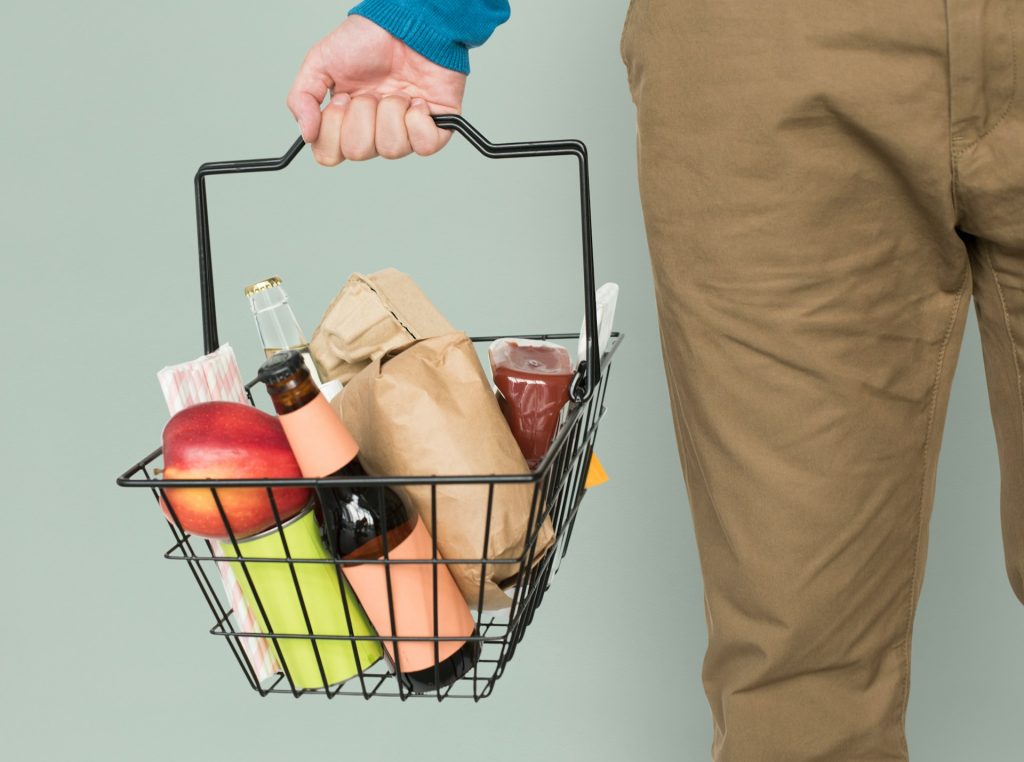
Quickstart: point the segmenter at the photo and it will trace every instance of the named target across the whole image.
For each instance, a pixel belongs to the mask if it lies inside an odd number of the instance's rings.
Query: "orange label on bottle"
[[[299,409],[278,416],[303,476],[309,478],[320,478],[333,473],[353,460],[359,451],[357,443],[322,394],[318,394],[313,400]]]
[[[342,565],[344,573],[374,627],[381,637],[395,636],[431,638],[435,636],[433,587],[432,540],[422,520],[417,517],[415,527],[409,536],[395,548],[389,549],[388,559],[407,560],[425,560],[424,564],[405,564],[389,565],[396,631],[392,632],[386,573],[384,564],[366,564]],[[471,613],[447,566],[437,564],[437,637],[469,637],[473,632],[475,624]],[[399,641],[398,646],[401,671],[406,672],[424,670],[446,659],[462,647],[465,641],[439,641],[436,662],[433,641]],[[394,660],[394,643],[385,641],[384,646]]]

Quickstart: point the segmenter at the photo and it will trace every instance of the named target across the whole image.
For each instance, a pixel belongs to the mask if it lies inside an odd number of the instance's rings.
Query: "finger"
[[[407,128],[405,122],[405,115],[411,102],[407,97],[400,95],[391,95],[383,98],[378,105],[376,116],[375,141],[376,150],[379,155],[388,159],[396,159],[406,156],[412,152]]]
[[[376,114],[378,103],[374,96],[362,95],[352,99],[346,110],[341,133],[341,142],[342,152],[345,158],[356,161],[367,160],[377,155],[375,148],[375,128]]]
[[[440,150],[447,143],[451,136],[451,131],[437,127],[430,115],[430,109],[423,99],[414,99],[406,113],[405,120],[411,147],[419,156],[428,156]]]
[[[321,121],[318,136],[311,146],[314,157],[319,164],[326,166],[335,166],[343,160],[341,145],[341,134],[346,108],[350,101],[348,94],[343,93],[333,97],[321,114]]]
[[[314,48],[307,55],[292,85],[287,98],[287,106],[298,123],[304,140],[309,143],[317,139],[321,118],[320,105],[328,91],[333,85],[333,80],[318,63],[319,59],[318,48]]]

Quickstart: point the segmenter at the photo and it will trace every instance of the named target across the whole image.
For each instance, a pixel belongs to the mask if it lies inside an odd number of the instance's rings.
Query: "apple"
[[[247,404],[215,401],[195,405],[181,410],[167,423],[162,433],[164,466],[162,477],[169,482],[178,479],[272,479],[301,478],[301,472],[278,419]],[[168,487],[162,489],[161,508],[169,521],[174,522],[168,503],[182,528],[190,533],[213,539],[226,539],[229,535],[210,488]],[[218,487],[216,491],[235,538],[249,537],[275,525],[273,509],[265,487]],[[300,512],[310,499],[312,490],[300,487],[273,487],[272,494],[282,521]]]

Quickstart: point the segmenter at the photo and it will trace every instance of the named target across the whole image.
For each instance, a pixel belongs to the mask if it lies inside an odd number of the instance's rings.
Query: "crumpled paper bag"
[[[326,310],[310,341],[310,353],[325,375],[324,381],[336,379],[345,384],[359,371],[390,349],[403,345],[412,340],[450,333],[456,330],[437,310],[408,275],[393,268],[387,268],[371,275],[353,274]]]
[[[499,408],[469,337],[458,332],[412,342],[384,354],[352,378],[332,404],[360,446],[359,460],[368,474],[396,476],[530,474],[525,460]],[[537,527],[537,516],[544,508],[538,496],[532,528],[530,518],[536,483],[495,484],[486,556],[488,561],[521,557],[528,534],[537,533],[534,563],[539,562],[555,538],[548,516]],[[438,552],[445,559],[483,559],[489,484],[436,484]],[[484,609],[509,608],[512,599],[500,588],[514,583],[521,564],[487,564],[484,582]],[[483,564],[448,564],[468,604],[475,609],[479,601]],[[431,529],[431,485],[405,485],[394,488]]]

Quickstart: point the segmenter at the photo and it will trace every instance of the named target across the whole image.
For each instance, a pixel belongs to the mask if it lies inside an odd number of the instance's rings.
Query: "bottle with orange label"
[[[446,564],[436,564],[436,594],[437,637],[451,639],[434,641],[435,581],[431,535],[418,515],[409,511],[396,493],[385,486],[334,486],[322,492],[326,540],[330,549],[340,560],[382,560],[386,544],[388,559],[425,562],[392,564],[389,576],[383,563],[342,564],[342,570],[379,635],[430,639],[398,641],[397,659],[405,686],[412,692],[427,692],[450,684],[471,670],[480,655],[480,644],[472,615]],[[289,350],[275,354],[260,367],[258,377],[265,384],[303,475],[314,478],[329,476],[366,476],[357,459],[358,445],[311,378],[299,352]],[[396,660],[394,641],[383,641],[392,663]]]

